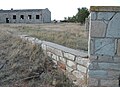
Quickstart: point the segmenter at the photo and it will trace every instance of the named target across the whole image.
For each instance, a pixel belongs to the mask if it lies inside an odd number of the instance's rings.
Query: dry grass
[[[52,42],[63,45],[67,47],[68,47],[80,50],[87,50],[87,43],[88,41],[86,33],[85,26],[80,26],[80,24],[76,23],[60,23],[56,24],[9,24],[11,25],[6,24],[0,25],[1,27],[6,29],[12,32],[19,33],[17,32],[21,33],[20,32],[23,34],[26,34],[31,36],[39,38],[39,39]]]
[[[54,63],[48,58],[44,54],[40,46],[34,45],[27,42],[23,41],[22,40],[3,31],[1,31],[0,34],[0,87],[75,87],[71,81],[61,72],[56,68],[52,67],[54,66]]]

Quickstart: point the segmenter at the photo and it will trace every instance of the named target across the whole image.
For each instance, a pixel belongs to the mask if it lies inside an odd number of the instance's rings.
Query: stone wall
[[[22,35],[20,37],[34,44],[39,44],[42,48],[45,54],[51,58],[55,64],[65,72],[73,81],[73,82],[81,87],[120,87],[120,7],[110,6],[93,6],[89,9],[91,10],[88,23],[89,27],[85,27],[89,29],[88,53],[81,51],[79,51],[72,49],[53,43],[39,40],[36,38],[31,37]],[[88,57],[89,54],[89,59]]]
[[[89,76],[88,83],[89,87],[120,87],[120,7],[108,6],[93,6],[90,8],[91,12],[90,16],[89,35],[89,56],[90,62],[88,74]]]
[[[59,68],[63,70],[70,79],[73,80],[73,81],[75,84],[80,86],[81,87],[87,87],[87,70],[88,72],[87,68],[89,64],[88,53],[82,52],[84,51],[79,51],[69,48],[53,43],[45,41],[37,40],[39,39],[27,36],[21,35],[23,36],[19,36],[23,39],[33,43],[34,44],[39,44],[42,48],[45,54],[51,58],[56,65],[58,65]]]

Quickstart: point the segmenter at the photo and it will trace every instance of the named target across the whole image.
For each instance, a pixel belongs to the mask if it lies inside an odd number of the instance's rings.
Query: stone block
[[[73,61],[67,60],[67,65],[73,69],[76,69],[76,63]]]
[[[110,87],[119,87],[119,80],[101,80],[101,86]]]
[[[60,61],[61,61],[66,64],[66,58],[60,57]]]
[[[61,50],[57,49],[55,49],[54,52],[56,55],[63,57],[63,54]]]
[[[57,66],[57,61],[56,60],[51,60],[56,64]]]
[[[89,50],[89,55],[93,55],[94,53],[95,41],[92,37],[89,42],[89,48],[88,52]]]
[[[120,57],[114,57],[114,62],[120,63]]]
[[[73,70],[71,67],[67,66],[66,67],[67,72],[71,73]]]
[[[90,58],[91,63],[93,61],[97,61],[98,60],[98,56],[94,55],[90,55],[89,60]]]
[[[91,20],[96,20],[97,18],[97,13],[95,12],[91,12],[90,17],[91,15]]]
[[[115,51],[115,45],[116,41],[113,39],[107,38],[101,39],[97,38],[99,39],[95,39],[95,54],[101,55],[114,56],[115,54],[116,49]]]
[[[113,70],[109,70],[108,73],[108,78],[112,80],[118,80],[120,73],[120,71]]]
[[[55,52],[55,48],[51,47],[47,45],[46,47],[47,51],[49,51],[53,53]]]
[[[120,70],[120,63],[98,63],[98,65],[100,69],[109,70]]]
[[[83,75],[86,75],[80,72],[81,71],[74,70],[72,73],[75,77],[81,79],[81,80],[85,80],[85,76]]]
[[[63,70],[66,70],[66,64],[62,63],[63,62],[58,62],[58,67]]]
[[[47,54],[46,50],[43,50],[43,52],[46,56]]]
[[[106,26],[108,26],[102,21],[91,21],[91,27],[90,36],[93,37],[105,37],[106,30]]]
[[[79,72],[87,73],[87,68],[81,65],[77,65],[77,70],[81,71]]]
[[[54,54],[52,54],[52,59],[57,60],[56,58],[58,57]]]
[[[110,21],[108,25],[106,36],[107,37],[120,38],[120,13],[116,13],[112,19]]]
[[[112,56],[98,56],[98,61],[101,62],[113,62],[114,60]]]
[[[66,58],[71,60],[75,60],[75,55],[69,54],[71,53],[65,53],[64,51],[64,57],[66,57]]]
[[[115,12],[98,12],[97,15],[97,19],[100,20],[109,20],[114,16]]]
[[[35,42],[37,39],[38,38],[31,37],[29,37],[28,41],[32,42],[33,44],[37,43]]]
[[[98,63],[96,62],[90,62],[89,67],[89,69],[99,69]]]
[[[88,67],[89,63],[89,59],[87,58],[76,57],[76,61],[75,62],[86,67]]]
[[[120,39],[118,40],[117,49],[117,56],[120,56]]]
[[[98,63],[99,69],[104,69],[109,70],[110,66],[111,65],[113,64],[107,63]]]
[[[108,71],[104,70],[89,70],[88,73],[90,78],[103,79],[108,77],[107,74],[108,76]]]
[[[24,37],[27,39],[24,40],[30,41],[28,39],[30,38],[28,37]]]
[[[44,44],[41,45],[41,46],[43,50],[46,50],[47,46]]]
[[[98,79],[94,78],[88,78],[88,87],[96,87],[94,86],[98,87]]]
[[[35,41],[36,44],[42,44],[42,41],[36,38]]]
[[[31,42],[35,40],[35,38],[33,37],[29,37],[28,40],[29,41]]]
[[[59,56],[56,56],[56,60],[59,61],[60,61]]]
[[[52,53],[51,52],[47,52],[47,56],[52,57]]]
[[[30,37],[26,37],[22,36],[21,38],[28,41],[28,38]]]

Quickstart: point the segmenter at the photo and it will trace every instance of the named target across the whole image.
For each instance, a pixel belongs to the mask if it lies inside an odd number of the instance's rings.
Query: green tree
[[[78,8],[78,13],[76,14],[76,18],[77,22],[81,22],[79,23],[83,24],[85,23],[85,17],[86,19],[89,15],[89,12],[87,8],[85,7],[80,8],[82,9]]]

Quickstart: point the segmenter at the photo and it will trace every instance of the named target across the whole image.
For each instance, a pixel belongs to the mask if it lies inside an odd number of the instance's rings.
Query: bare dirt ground
[[[76,87],[55,65],[47,56],[45,56],[43,52],[39,46],[26,42],[22,40],[15,35],[19,34],[21,33],[14,29],[13,30],[10,26],[12,25],[0,25],[1,26],[0,29],[0,87]],[[13,24],[12,28],[14,26]]]
[[[2,24],[0,25],[1,29],[6,30],[12,33],[17,34],[26,34],[31,36],[36,37],[42,40],[53,42],[61,45],[75,49],[82,50],[87,50],[87,44],[88,40],[87,35],[87,31],[85,30],[85,26],[82,26],[78,23],[59,23],[53,24],[55,23],[49,23],[47,24]]]

